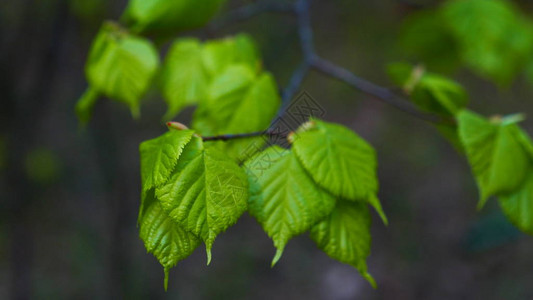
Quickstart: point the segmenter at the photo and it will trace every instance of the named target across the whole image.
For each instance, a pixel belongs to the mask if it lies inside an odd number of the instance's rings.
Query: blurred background
[[[351,267],[334,261],[318,250],[305,234],[289,242],[282,259],[274,268],[270,268],[270,261],[275,251],[270,240],[253,218],[246,214],[214,243],[212,264],[206,268],[203,246],[171,271],[168,292],[163,291],[163,269],[151,254],[147,254],[137,232],[136,221],[140,200],[139,143],[166,131],[161,118],[166,106],[156,91],[149,92],[143,103],[141,119],[134,122],[126,106],[105,100],[97,102],[93,118],[85,129],[79,127],[74,111],[76,101],[86,88],[84,66],[91,42],[103,20],[118,19],[127,1],[81,0],[1,0],[0,5],[0,196],[0,299],[405,299],[533,299],[533,238],[520,233],[505,219],[494,199],[481,211],[476,213],[477,189],[466,161],[431,125],[398,111],[343,84],[316,73],[310,73],[301,88],[325,109],[324,119],[344,124],[359,133],[377,149],[379,162],[380,197],[391,224],[386,228],[374,214],[372,252],[367,265],[379,285],[376,291]],[[414,52],[403,46],[405,24],[416,14],[439,5],[440,1],[420,1],[415,4],[397,0],[365,1],[337,0],[312,2],[312,19],[318,53],[359,75],[383,86],[392,86],[386,75],[386,64],[396,61],[421,62]],[[203,38],[224,36],[244,31],[250,33],[257,42],[263,55],[265,69],[272,71],[281,87],[301,60],[294,18],[286,15],[264,14],[249,20],[210,30],[198,30],[180,34]],[[445,71],[467,89],[473,109],[485,115],[533,111],[533,83],[520,73],[506,86],[493,83],[460,66],[450,71],[447,63],[435,64],[435,71]],[[533,7],[530,1],[514,1],[523,15],[530,18]],[[250,2],[239,0],[230,0],[220,14]],[[188,109],[175,120],[189,123],[192,110]],[[533,121],[527,120],[521,125],[533,134]],[[436,49],[445,49],[451,45],[441,44]]]

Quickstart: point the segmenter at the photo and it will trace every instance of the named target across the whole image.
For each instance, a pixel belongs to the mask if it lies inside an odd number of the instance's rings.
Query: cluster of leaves
[[[487,119],[464,108],[468,102],[468,97],[465,91],[458,83],[439,75],[425,72],[422,67],[415,67],[402,63],[389,65],[389,74],[393,82],[401,87],[419,109],[437,114],[455,121],[444,125],[438,125],[438,129],[462,152],[466,154],[479,187],[480,195],[479,210],[483,207],[489,197],[496,196],[506,216],[513,224],[526,233],[533,234],[533,143],[528,135],[516,124],[524,119],[522,113],[503,117],[497,116]]]
[[[163,0],[130,0],[126,9],[121,19],[124,25],[109,21],[103,24],[92,44],[86,64],[85,71],[89,87],[79,101],[76,107],[76,113],[82,123],[87,123],[91,116],[92,108],[101,95],[123,103],[129,106],[134,117],[138,117],[140,113],[140,102],[158,73],[160,63],[158,50],[152,41],[142,36],[157,33],[159,38],[164,38],[166,33],[176,33],[184,30],[201,26],[215,13],[223,2],[223,0],[204,0],[199,3],[186,0],[171,1]]]
[[[167,56],[161,75],[161,89],[168,104],[168,109],[165,119],[171,119],[186,106],[197,105],[192,122],[192,128],[202,135],[239,134],[266,130],[281,104],[276,82],[271,74],[262,70],[262,64],[254,44],[247,35],[241,34],[231,38],[209,41],[202,44],[196,39],[179,39],[172,46]],[[257,148],[261,146],[263,138],[234,141],[224,143],[220,142],[216,144],[229,155],[241,161],[246,158],[243,154],[252,143]]]
[[[401,39],[401,45],[408,53],[431,68],[443,71],[451,71],[461,64],[466,66],[475,73],[500,85],[508,85],[522,70],[533,75],[533,61],[530,56],[533,52],[533,23],[520,12],[510,0],[449,0],[437,9],[431,9],[423,10],[410,16],[404,23]]]
[[[127,104],[135,118],[140,114],[141,100],[154,81],[168,105],[165,121],[171,119],[187,106],[197,106],[189,129],[183,126],[171,126],[170,131],[140,145],[142,189],[138,223],[146,249],[156,257],[164,267],[166,289],[169,269],[188,256],[203,242],[206,248],[208,265],[211,260],[211,250],[216,237],[235,223],[246,210],[253,215],[272,239],[277,250],[271,265],[280,259],[286,245],[292,237],[308,232],[319,248],[336,260],[352,265],[375,287],[375,282],[367,271],[366,260],[370,252],[370,204],[387,224],[378,197],[377,163],[374,149],[358,135],[343,126],[312,119],[287,137],[292,147],[286,149],[275,145],[265,148],[266,139],[259,137],[232,140],[204,141],[203,136],[263,132],[268,128],[280,105],[278,88],[271,74],[263,70],[260,56],[251,38],[243,34],[223,39],[202,41],[190,37],[174,40],[161,65],[157,47],[145,35],[163,39],[182,30],[201,26],[218,10],[223,0],[188,1],[148,0],[131,0],[121,19],[123,25],[106,21],[92,44],[85,71],[89,86],[75,108],[82,123],[89,120],[92,108],[101,95]],[[468,94],[459,84],[443,76],[425,71],[423,67],[400,63],[389,66],[389,75],[419,110],[440,116],[444,121],[436,126],[468,159],[480,190],[480,209],[490,196],[496,196],[508,218],[521,230],[533,234],[533,142],[517,124],[524,116],[514,115],[487,119],[467,110]],[[448,68],[462,62],[477,73],[502,85],[509,83],[528,61],[533,49],[532,27],[509,2],[502,0],[449,0],[438,10],[421,12],[407,22],[403,37],[409,51],[423,59],[427,65]]]
[[[211,259],[211,249],[216,236],[235,223],[246,209],[253,215],[272,239],[277,250],[272,266],[279,260],[287,243],[292,237],[307,232],[320,248],[331,257],[355,267],[375,287],[375,282],[367,272],[366,259],[370,252],[370,217],[367,204],[373,206],[386,224],[386,219],[377,196],[376,156],[372,147],[356,134],[345,127],[314,119],[303,125],[288,138],[292,145],[290,150],[274,145],[248,159],[241,167],[214,143],[204,141],[192,130],[180,130],[172,129],[160,137],[141,143],[142,204],[139,214],[140,235],[148,251],[154,254],[163,266],[166,274],[165,287],[168,279],[168,270],[193,252],[202,240],[205,244],[209,263]]]
[[[268,127],[279,107],[280,101],[277,84],[270,73],[264,71],[255,44],[248,35],[240,34],[233,37],[204,42],[191,38],[182,38],[175,40],[168,51],[161,67],[157,50],[149,40],[128,32],[117,24],[108,21],[102,27],[92,45],[86,67],[86,74],[90,86],[77,104],[76,110],[81,121],[85,123],[89,120],[93,105],[101,94],[129,105],[134,117],[139,116],[141,99],[155,80],[169,108],[163,119],[169,120],[176,116],[183,108],[194,105],[199,106],[193,117],[192,128],[202,135],[209,135],[247,133],[264,130]],[[256,148],[261,146],[263,140],[259,138],[217,144],[234,158],[241,158],[243,150],[253,144]],[[132,9],[127,11],[126,15],[132,14]],[[133,27],[142,32],[141,27]],[[151,23],[146,21],[149,29]]]

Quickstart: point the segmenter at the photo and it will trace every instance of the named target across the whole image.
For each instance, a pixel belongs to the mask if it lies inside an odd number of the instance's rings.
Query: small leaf
[[[209,265],[211,257],[211,247],[217,235],[233,225],[247,208],[248,186],[246,176],[240,167],[216,148],[203,146],[201,138],[194,138],[185,148],[169,180],[163,185],[156,189],[156,194],[162,206],[175,221],[185,229],[200,237],[205,242]]]
[[[367,271],[366,260],[370,253],[371,236],[370,229],[371,219],[366,205],[357,202],[349,201],[337,201],[335,208],[329,216],[319,223],[312,227],[310,234],[311,238],[316,242],[317,246],[332,258],[355,267],[366,280],[376,289],[376,284],[373,278]]]
[[[146,92],[157,70],[159,63],[159,57],[156,49],[148,40],[128,34],[116,25],[111,23],[104,24],[93,43],[86,66],[86,75],[90,85],[90,88],[99,93],[128,105],[134,117],[139,115],[140,105],[140,101],[142,97]]]
[[[498,199],[504,213],[511,222],[522,231],[533,235],[533,142],[525,132],[516,126],[512,127],[514,135],[520,144],[527,153],[529,158],[528,173],[521,187],[514,192],[502,195]]]
[[[168,105],[168,109],[164,118],[167,120],[171,119],[185,107],[196,104],[200,101],[205,99],[208,83],[208,75],[205,70],[202,63],[202,47],[198,40],[194,39],[181,39],[174,42],[166,56],[161,75],[161,88],[165,99]]]
[[[293,143],[293,150],[301,163],[316,183],[334,195],[345,199],[355,201],[359,200],[368,201],[376,208],[385,223],[387,222],[382,211],[380,203],[375,196],[378,190],[378,182],[376,173],[377,165],[375,150],[367,142],[346,127],[313,119],[307,124],[302,125],[295,135]]]
[[[524,180],[529,163],[529,159],[528,155],[513,133],[516,129],[515,124],[505,125],[491,122],[472,112],[465,110],[458,114],[459,130],[459,135],[465,148],[470,165],[475,176],[480,190],[481,197],[478,208],[482,208],[489,196],[513,192],[518,189]]]
[[[159,261],[164,268],[165,272],[165,281],[164,283],[166,291],[168,284],[168,271],[180,261],[189,256],[200,244],[200,240],[193,234],[185,230],[170,218],[166,212],[162,208],[159,202],[155,199],[153,189],[147,195],[139,217],[140,237],[143,241],[148,252],[153,254]]]
[[[410,100],[421,110],[446,116],[452,116],[467,105],[468,101],[468,96],[463,87],[454,81],[434,73],[425,72],[422,68],[403,63],[395,63],[389,65],[388,70],[389,76],[396,85],[403,88],[410,96]]]
[[[175,166],[185,146],[190,141],[194,131],[188,130],[180,130],[182,131],[172,130],[156,138],[144,142],[140,144],[141,166],[142,190],[147,191],[152,188],[157,187],[166,182]]]
[[[454,115],[468,104],[468,95],[461,85],[445,77],[430,73],[426,73],[422,77],[419,82],[414,88],[411,97],[412,101],[421,109],[425,111],[450,116]]]
[[[330,213],[335,204],[335,198],[315,184],[300,164],[293,152],[274,146],[258,154],[248,161],[245,165],[250,183],[249,211],[258,221],[268,235],[272,238],[277,251],[272,263],[273,266],[280,258],[286,245],[291,238],[306,231]]]
[[[527,233],[533,235],[533,169],[530,164],[530,169],[525,181],[520,188],[516,191],[499,197],[499,203],[504,213],[511,222],[522,231]]]

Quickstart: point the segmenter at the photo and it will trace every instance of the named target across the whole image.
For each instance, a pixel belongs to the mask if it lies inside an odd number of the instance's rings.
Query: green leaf
[[[258,221],[268,235],[272,238],[277,251],[272,261],[272,266],[279,260],[287,243],[291,238],[308,230],[331,212],[335,204],[335,199],[328,193],[317,186],[301,165],[293,152],[281,148],[277,146],[273,146],[253,157],[245,165],[250,183],[249,211]]]
[[[280,105],[280,99],[275,81],[271,75],[265,72],[256,76],[248,66],[243,64],[229,66],[222,74],[214,79],[210,86],[206,103],[195,112],[193,119],[193,127],[204,135],[211,135],[247,133],[266,130],[274,117]],[[252,146],[261,147],[262,138],[255,138],[215,143],[219,148],[233,158],[240,161],[246,159],[244,150]]]
[[[159,202],[155,199],[153,190],[150,190],[141,209],[141,213],[139,218],[140,236],[148,252],[153,254],[159,261],[164,268],[165,274],[165,280],[164,285],[166,291],[168,284],[168,275],[170,268],[174,267],[177,263],[190,255],[200,244],[200,240],[193,234],[185,230],[170,218],[166,212],[162,208]]]
[[[525,132],[516,126],[511,128],[518,142],[527,153],[529,158],[528,171],[524,182],[519,189],[511,193],[506,194],[499,196],[499,202],[504,213],[511,222],[522,231],[533,235],[533,142]]]
[[[500,196],[499,201],[501,207],[504,213],[511,222],[522,231],[527,233],[533,235],[533,169],[530,164],[530,169],[525,181],[521,187],[516,191],[512,193]]]
[[[102,27],[92,45],[86,67],[86,76],[92,90],[99,93],[116,100],[126,103],[130,108],[134,117],[139,116],[140,100],[147,90],[157,70],[159,63],[159,57],[156,49],[148,40],[128,34],[121,29],[117,25],[110,23],[106,23]]]
[[[385,223],[388,223],[379,202],[375,196],[378,192],[377,163],[375,151],[368,143],[351,130],[340,125],[314,119],[303,125],[292,137],[293,150],[301,163],[316,183],[334,195],[349,200],[356,201],[360,200],[367,201],[375,207]]]
[[[181,39],[174,42],[166,56],[161,75],[161,88],[165,99],[168,105],[168,109],[164,118],[167,120],[171,119],[185,107],[196,104],[200,101],[206,98],[209,79],[202,62],[202,47],[198,40],[194,39]]]
[[[529,155],[531,157],[533,157],[533,142],[527,133],[526,133],[521,129],[516,126],[512,126],[512,131],[515,136],[515,137]]]
[[[152,188],[160,186],[167,181],[175,167],[184,148],[191,139],[194,132],[190,130],[170,130],[170,131],[156,138],[144,142],[140,144],[141,166],[142,190],[147,191]]]
[[[494,0],[490,1],[482,0],[456,0],[447,2],[442,11],[445,22],[459,45],[462,60],[480,75],[501,85],[507,85],[523,67],[530,55],[533,45],[533,31],[530,25],[510,1]]]
[[[224,0],[204,0],[200,1],[178,0],[130,0],[122,18],[121,18],[129,27],[134,32],[146,34],[169,35],[174,34],[179,31],[200,27],[204,25],[219,9]]]
[[[464,108],[468,103],[468,96],[463,87],[454,81],[440,75],[426,73],[422,77],[419,82],[414,88],[412,92],[411,98],[415,105],[424,111],[436,113],[443,115],[447,115],[451,116],[456,114],[460,110]]]
[[[388,65],[388,72],[389,76],[396,85],[403,88],[410,96],[411,101],[421,110],[446,116],[453,116],[468,104],[468,96],[463,87],[456,82],[445,77],[437,74],[427,72],[421,67],[414,67],[405,63],[396,63]]]
[[[248,183],[246,176],[240,167],[216,148],[204,146],[201,138],[193,137],[192,141],[186,146],[171,176],[167,182],[156,190],[156,195],[162,206],[174,220],[184,228],[198,236],[205,242],[208,260],[208,265],[211,259],[211,247],[217,235],[225,230],[236,222],[243,212],[247,209]]]
[[[491,122],[480,116],[470,111],[464,110],[458,114],[459,130],[459,135],[466,151],[468,159],[479,186],[481,197],[478,208],[482,208],[489,196],[513,192],[520,187],[525,177],[529,163],[529,156],[518,140],[516,139],[514,131],[517,130],[516,124],[504,125],[496,121]]]
[[[82,96],[76,104],[75,111],[79,121],[82,125],[86,125],[89,121],[91,117],[93,108],[98,99],[99,95],[95,90],[89,87]]]
[[[366,260],[370,253],[371,236],[370,231],[371,218],[367,206],[361,203],[350,201],[337,201],[335,208],[329,216],[311,228],[310,235],[320,249],[332,258],[355,267],[366,280],[376,289],[376,284],[373,278],[367,271]]]

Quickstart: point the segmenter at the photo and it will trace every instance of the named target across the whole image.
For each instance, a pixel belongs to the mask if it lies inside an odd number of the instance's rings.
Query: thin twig
[[[231,134],[221,135],[206,137],[202,137],[203,141],[223,141],[235,139],[254,137],[261,136],[275,136],[283,138],[286,138],[286,135],[281,133],[273,132],[266,130],[268,131],[261,131],[249,133],[235,134]]]
[[[313,40],[313,33],[310,16],[310,0],[297,0],[293,5],[264,1],[250,5],[234,11],[218,21],[212,23],[213,26],[219,27],[226,24],[247,19],[264,12],[288,12],[295,13],[298,23],[298,33],[301,49],[303,56],[303,60],[293,73],[286,88],[282,91],[282,103],[274,119],[272,120],[271,125],[281,118],[290,105],[292,99],[310,70],[313,69],[327,76],[343,82],[354,88],[374,97],[379,100],[419,119],[429,122],[439,124],[455,124],[454,120],[445,119],[437,115],[420,111],[407,100],[388,89],[375,84],[358,76],[344,68],[318,56],[315,50]],[[277,135],[267,130],[253,133],[224,135],[209,137],[203,137],[204,141],[221,140],[225,140],[258,136],[271,134],[272,135]]]
[[[328,76],[341,81],[353,87],[354,88],[372,96],[381,101],[422,120],[434,123],[447,123],[451,120],[446,120],[439,116],[421,112],[408,102],[401,97],[387,89],[357,76],[346,69],[334,64],[327,60],[317,57],[312,62],[312,68]]]

